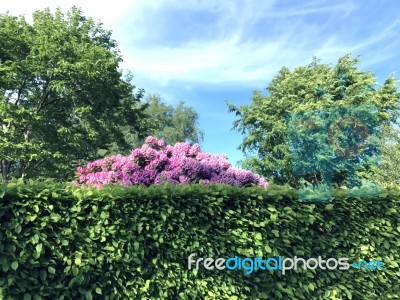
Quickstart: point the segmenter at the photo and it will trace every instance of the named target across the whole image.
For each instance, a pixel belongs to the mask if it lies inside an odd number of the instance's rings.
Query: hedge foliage
[[[198,185],[187,186],[109,187],[100,190],[75,188],[70,186],[31,183],[27,185],[14,184],[0,187],[0,289],[3,299],[240,299],[400,299],[400,229],[399,208],[400,190],[385,188],[377,199],[347,198],[344,192],[336,190],[334,194],[335,200],[330,203],[303,203],[296,201],[296,191],[285,187],[273,186],[267,190],[258,187],[242,188],[221,185],[206,187]],[[233,256],[294,257],[348,257],[354,261],[361,259],[379,259],[385,263],[383,271],[368,271],[351,268],[347,271],[307,270],[300,268],[283,275],[278,271],[258,271],[246,276],[243,271],[217,270],[188,270],[188,255],[196,253],[197,257],[226,258]]]

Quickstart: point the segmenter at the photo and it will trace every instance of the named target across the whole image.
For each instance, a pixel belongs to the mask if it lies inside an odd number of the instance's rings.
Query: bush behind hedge
[[[32,183],[28,185],[17,184],[0,187],[0,264],[0,288],[3,294],[2,299],[399,299],[400,289],[399,254],[400,250],[399,189],[387,189],[382,191],[379,198],[373,199],[348,198],[344,192],[335,190],[333,203],[301,203],[296,201],[296,191],[285,187],[272,186],[267,190],[258,187],[242,188],[221,185],[206,187],[198,185],[185,186],[107,187],[100,190],[75,188],[71,186]],[[349,257],[352,262],[361,259],[380,259],[385,263],[383,271],[364,271],[353,269],[346,271],[307,270],[299,269],[282,275],[280,271],[257,271],[248,276],[241,271],[221,271],[201,269],[197,272],[187,269],[187,259],[192,252],[199,257],[263,256],[263,258],[281,255],[288,257]]]
[[[201,151],[198,143],[191,145],[186,142],[180,142],[173,145],[165,145],[165,142],[149,135],[141,147],[133,150],[130,155],[126,156],[117,155],[90,162],[84,167],[81,166],[77,168],[77,172],[78,178],[75,182],[76,185],[94,185],[98,187],[111,184],[119,184],[124,186],[137,185],[156,185],[167,183],[179,185],[185,184],[202,183],[207,186],[211,183],[218,184],[226,184],[244,187],[258,185],[267,188],[268,184],[260,175],[255,174],[248,170],[234,168],[229,162],[226,155],[213,155]]]

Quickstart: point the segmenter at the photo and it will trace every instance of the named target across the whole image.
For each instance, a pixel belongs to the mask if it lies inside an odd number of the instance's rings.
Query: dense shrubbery
[[[168,185],[144,187],[140,186],[127,187],[111,186],[100,189],[90,188],[84,189],[35,183],[31,185],[0,187],[0,290],[2,299],[201,299],[351,299],[355,300],[386,299],[399,299],[400,291],[399,257],[400,253],[399,190],[383,190],[377,199],[348,198],[345,191],[334,191],[335,200],[331,203],[308,204],[296,201],[296,190],[273,186],[268,189],[253,187],[244,189],[234,186],[211,185],[207,187],[200,185]],[[305,270],[301,268],[282,275],[280,271],[255,271],[250,276],[241,271],[217,270],[188,270],[188,257],[192,252],[198,257],[253,257],[260,255],[264,258],[281,255],[287,257],[349,257],[352,261],[378,259],[385,263],[383,271],[349,270]]]
[[[143,184],[145,185],[167,183],[178,184],[201,183],[208,185],[211,183],[219,183],[240,186],[259,185],[267,188],[268,184],[260,176],[246,170],[233,168],[224,155],[219,156],[201,152],[198,144],[191,145],[187,143],[177,143],[173,146],[169,145],[165,145],[164,141],[151,136],[146,139],[145,144],[140,148],[133,150],[129,156],[123,156],[119,155],[106,158],[88,163],[86,167],[77,167],[79,179],[74,183],[79,184],[102,186],[113,183],[120,183],[126,186]]]

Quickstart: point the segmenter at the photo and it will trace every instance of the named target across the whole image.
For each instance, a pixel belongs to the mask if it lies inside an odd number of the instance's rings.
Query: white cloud
[[[309,25],[300,18],[289,19],[293,16],[306,16],[311,14],[324,13],[344,17],[352,13],[357,7],[351,2],[344,2],[337,4],[311,2],[305,5],[287,6],[279,8],[273,7],[276,1],[262,2],[229,2],[228,6],[209,1],[194,1],[199,4],[195,9],[202,9],[206,8],[210,11],[216,11],[222,13],[217,23],[213,25],[213,30],[219,34],[216,39],[183,42],[176,46],[168,46],[159,47],[152,45],[144,47],[140,43],[143,38],[153,33],[151,26],[135,28],[134,34],[138,38],[121,42],[125,55],[124,67],[130,69],[151,86],[156,82],[164,87],[173,81],[178,81],[205,84],[232,84],[245,86],[264,85],[283,65],[292,67],[310,62],[313,55],[318,55],[327,60],[336,59],[352,50],[356,51],[366,47],[365,43],[349,45],[327,30],[330,22],[330,18],[320,24]],[[258,32],[262,38],[253,38],[246,39],[245,30],[264,18],[272,24],[264,36]],[[172,4],[176,8],[193,9],[193,1],[179,1]],[[142,6],[141,12],[145,12],[150,18],[153,9],[162,9],[163,4],[159,4],[158,8]],[[373,44],[382,39],[368,41]],[[283,32],[277,36],[274,31]],[[281,20],[284,15],[288,20]],[[274,35],[269,40],[268,35]]]
[[[146,87],[167,87],[169,83],[179,81],[188,83],[211,84],[231,84],[247,86],[264,85],[283,65],[292,67],[310,62],[313,55],[317,55],[325,61],[331,61],[349,52],[356,54],[383,41],[398,28],[397,23],[378,34],[365,40],[349,41],[332,31],[335,19],[347,17],[358,9],[352,1],[337,2],[325,1],[311,1],[282,6],[281,1],[249,1],[245,2],[200,0],[184,1],[130,1],[118,0],[101,2],[96,1],[62,0],[57,1],[41,0],[37,1],[9,1],[1,6],[1,13],[9,9],[11,13],[29,15],[35,10],[48,6],[53,9],[59,5],[65,10],[74,5],[82,8],[84,15],[102,20],[106,29],[112,29],[124,57],[123,68],[132,70],[139,82]],[[196,40],[194,32],[193,39],[170,45],[161,40],[147,46],[145,42],[148,38],[156,34],[157,18],[166,9],[187,11],[202,10],[219,14],[215,24],[206,24],[215,34],[213,39],[203,40]],[[324,18],[318,23],[309,24],[305,21],[307,16],[323,14]],[[249,30],[258,22],[266,22],[265,33]],[[371,62],[381,62],[386,56],[370,57]],[[174,39],[174,28],[170,28],[170,38]]]

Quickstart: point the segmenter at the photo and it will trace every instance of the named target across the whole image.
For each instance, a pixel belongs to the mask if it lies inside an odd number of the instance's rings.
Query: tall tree
[[[144,111],[147,116],[152,120],[151,129],[147,132],[150,134],[164,140],[168,144],[172,145],[178,142],[200,143],[203,139],[204,133],[198,126],[198,114],[193,107],[187,106],[184,101],[180,101],[176,106],[166,104],[162,102],[159,95],[148,95],[145,102],[146,107]],[[142,138],[138,138],[137,135],[131,134],[130,139],[133,146],[138,146],[142,144],[144,140]]]
[[[377,87],[374,74],[370,72],[363,72],[357,68],[358,60],[349,55],[340,58],[335,67],[325,64],[321,64],[315,57],[311,64],[304,66],[298,67],[291,71],[284,66],[273,79],[266,89],[268,93],[264,95],[259,91],[254,92],[251,104],[238,107],[228,103],[229,110],[235,113],[238,118],[234,123],[234,128],[242,132],[246,136],[239,148],[244,151],[247,157],[243,163],[244,167],[251,169],[255,172],[261,174],[277,183],[287,183],[298,186],[300,179],[305,177],[294,175],[288,132],[288,115],[301,112],[324,110],[335,107],[345,107],[372,104],[378,109],[377,117],[378,123],[384,126],[390,124],[398,124],[400,96],[396,86],[396,79],[392,77],[388,78],[382,86]]]
[[[382,129],[381,136],[381,159],[380,164],[372,168],[373,172],[373,178],[377,181],[382,184],[392,183],[395,184],[400,185],[400,129],[396,126],[386,126]]]
[[[30,25],[23,17],[16,17],[8,14],[0,15],[0,165],[3,181],[12,176],[22,177],[45,176],[64,178],[72,174],[76,165],[96,158],[99,149],[106,148],[115,143],[123,147],[127,144],[121,128],[127,125],[133,132],[143,132],[143,109],[140,103],[144,91],[133,92],[134,88],[129,78],[125,78],[119,69],[119,65],[122,60],[110,31],[104,30],[101,23],[96,23],[90,18],[84,17],[79,9],[74,7],[65,14],[59,8],[53,15],[49,9],[33,13],[33,21]]]

